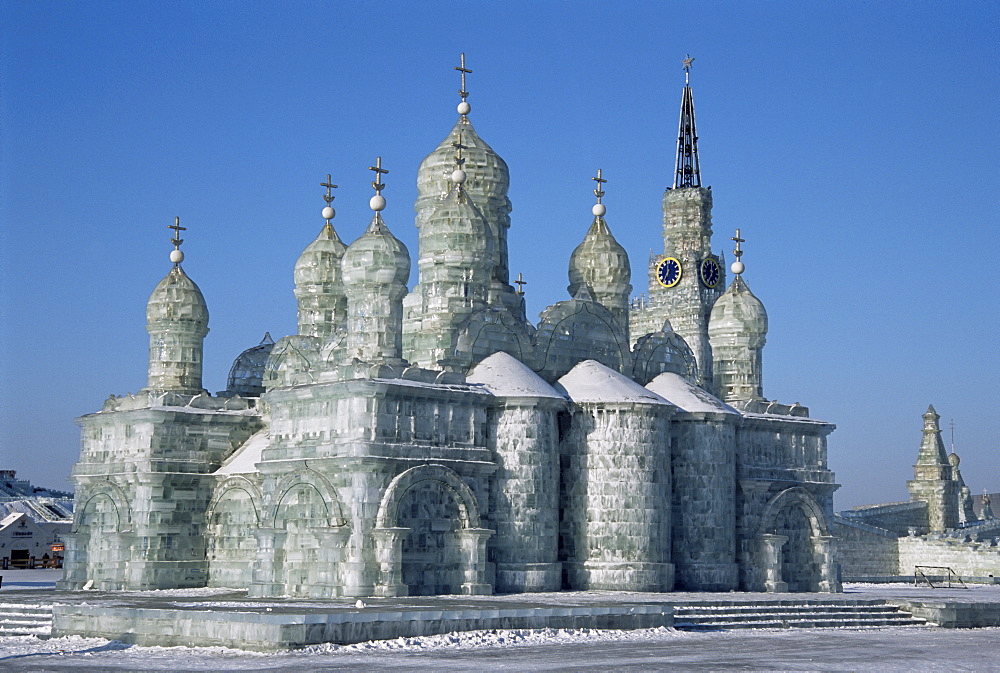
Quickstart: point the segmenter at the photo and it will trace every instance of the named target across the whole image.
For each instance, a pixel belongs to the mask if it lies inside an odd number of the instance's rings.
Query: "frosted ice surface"
[[[555,384],[556,390],[564,393],[576,402],[627,402],[666,405],[670,403],[662,397],[595,360],[586,360],[578,364]]]
[[[467,377],[469,383],[480,384],[496,396],[507,397],[526,397],[563,398],[556,390],[524,364],[506,352],[497,352],[484,359],[471,370]]]
[[[262,460],[262,452],[269,444],[268,430],[265,428],[252,435],[237,451],[224,461],[222,466],[214,473],[218,475],[235,474],[256,473],[255,465]]]
[[[739,415],[738,411],[678,374],[665,372],[655,378],[645,387],[687,412],[706,412],[725,413]]]

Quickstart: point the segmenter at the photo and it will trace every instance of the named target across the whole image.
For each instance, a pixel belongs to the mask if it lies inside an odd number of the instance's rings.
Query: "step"
[[[696,624],[675,622],[674,629],[688,631],[709,631],[743,629],[817,628],[873,628],[919,626],[926,626],[925,620],[914,618],[908,619],[880,620],[841,620],[831,621],[809,620],[778,620],[759,622],[724,622],[705,624]]]
[[[793,605],[759,604],[739,604],[707,606],[686,606],[676,609],[674,627],[683,630],[708,630],[762,628],[809,628],[907,626],[924,625],[925,621],[882,601],[859,605],[837,603],[809,603]]]
[[[912,615],[892,611],[887,611],[876,613],[868,613],[860,614],[848,612],[822,613],[807,611],[793,613],[775,614],[770,612],[735,614],[723,613],[708,615],[675,615],[675,621],[682,621],[694,623],[702,623],[716,621],[760,621],[800,619],[835,620],[842,619],[863,620],[867,619],[872,620],[878,619],[882,620],[898,618],[906,619]]]
[[[743,605],[706,607],[698,606],[687,606],[675,608],[675,614],[707,614],[723,612],[732,614],[749,613],[760,613],[765,612],[777,614],[782,613],[792,613],[804,611],[817,612],[843,612],[847,611],[857,613],[876,613],[896,610],[895,606],[880,603],[876,605],[869,605],[857,606],[837,604],[782,606],[742,604]]]
[[[50,636],[53,622],[53,612],[52,605],[30,604],[0,603],[0,636],[22,636],[29,635],[45,637]]]

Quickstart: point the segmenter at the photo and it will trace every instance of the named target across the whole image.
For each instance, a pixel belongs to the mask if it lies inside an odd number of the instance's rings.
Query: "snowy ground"
[[[62,670],[85,671],[205,671],[466,670],[512,671],[581,670],[596,671],[665,670],[708,671],[730,670],[781,671],[1000,671],[1000,629],[951,630],[928,627],[866,630],[842,629],[743,631],[692,634],[663,628],[637,631],[508,631],[476,632],[343,646],[325,645],[294,652],[260,654],[222,648],[138,647],[100,639],[72,637],[41,640],[30,637],[0,639],[0,670],[49,671]]]
[[[508,671],[582,670],[785,671],[1000,671],[1000,628],[957,630],[923,627],[875,629],[756,630],[707,633],[682,632],[664,628],[634,631],[558,630],[482,631],[364,643],[347,646],[325,645],[292,652],[265,654],[223,648],[141,647],[95,638],[68,637],[43,640],[32,637],[0,637],[0,671],[266,671],[411,670],[446,671],[471,670]],[[53,586],[61,571],[38,570],[34,571],[3,571],[3,592],[29,591],[33,594]],[[907,585],[847,585],[846,592],[867,597],[912,597],[917,590]],[[934,591],[934,597],[1000,601],[1000,586]],[[207,590],[183,590],[175,592],[148,592],[172,599],[195,596]]]

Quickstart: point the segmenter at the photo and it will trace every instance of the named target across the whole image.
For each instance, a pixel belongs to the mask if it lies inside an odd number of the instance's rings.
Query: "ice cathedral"
[[[729,285],[721,258],[712,252],[712,190],[702,186],[692,92],[686,59],[674,179],[663,195],[663,253],[650,259],[648,295],[632,300],[630,260],[605,221],[603,178],[597,173],[592,225],[568,259],[569,296],[528,321],[522,294],[511,285],[508,268],[509,167],[472,127],[463,54],[458,120],[418,169],[416,285],[408,290],[412,257],[382,219],[385,169],[376,161],[371,223],[358,239],[346,246],[333,227],[332,181],[326,180],[325,224],[293,266],[299,333],[249,348],[232,365],[227,390],[212,395],[202,388],[202,354],[209,318],[206,299],[182,267],[180,225],[175,221],[171,267],[147,301],[148,383],[139,393],[109,397],[101,411],[83,416],[81,457],[74,469],[76,509],[61,588],[117,590],[233,586],[254,596],[351,597],[601,590],[646,591],[839,591],[831,532],[834,474],[827,468],[827,437],[835,426],[810,417],[806,407],[766,400],[761,385],[767,314],[745,280],[739,229]]]

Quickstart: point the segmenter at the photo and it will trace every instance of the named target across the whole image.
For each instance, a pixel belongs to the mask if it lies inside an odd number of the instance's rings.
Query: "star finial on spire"
[[[690,54],[687,54],[685,59],[682,59],[683,68],[685,72],[685,83],[689,85],[689,76],[692,65],[695,58],[690,56]]]
[[[602,188],[603,184],[608,181],[602,177],[602,169],[598,168],[596,177],[590,178],[597,183],[596,188],[592,191],[597,198],[597,202],[592,208],[592,212],[595,217],[602,218],[606,213],[606,207],[602,202],[602,198],[605,194]]]
[[[319,185],[326,188],[326,192],[323,197],[327,205],[322,212],[322,216],[327,220],[327,224],[330,224],[330,220],[335,216],[335,211],[331,204],[335,197],[332,193],[332,189],[338,188],[338,185],[333,184],[332,181],[331,174],[328,174],[325,182]]]
[[[388,174],[389,170],[381,168],[381,157],[379,156],[376,161],[376,166],[369,166],[369,170],[375,172],[376,178],[371,184],[377,193],[370,199],[370,208],[377,212],[383,210],[386,204],[385,199],[380,192],[386,187],[381,181],[382,174]]]
[[[179,225],[179,217],[175,217],[175,221],[173,225],[168,225],[168,228],[175,230],[170,242],[174,245],[174,249],[170,254],[170,261],[174,263],[176,267],[185,258],[183,253],[179,248],[183,241],[179,236],[181,231],[185,231],[187,229]]]

